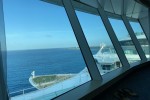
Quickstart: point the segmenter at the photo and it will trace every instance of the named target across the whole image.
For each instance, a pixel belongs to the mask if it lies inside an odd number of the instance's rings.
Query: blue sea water
[[[79,49],[74,49],[64,48],[62,49],[57,49],[31,50],[10,51],[7,52],[7,78],[8,88],[10,93],[33,87],[29,82],[29,77],[31,76],[31,72],[34,71],[36,75],[41,75],[58,74],[77,73],[79,72],[86,67],[86,65]],[[93,48],[92,51],[93,54],[95,54],[98,50],[99,49]]]

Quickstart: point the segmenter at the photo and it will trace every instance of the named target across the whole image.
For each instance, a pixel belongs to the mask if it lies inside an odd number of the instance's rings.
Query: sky
[[[134,22],[130,22],[132,28],[135,33],[138,32],[143,32],[143,31],[139,23]]]
[[[5,26],[6,38],[7,50],[17,50],[38,49],[57,48],[72,47],[77,47],[78,45],[76,40],[72,29],[66,13],[64,8],[54,5],[43,2],[39,0],[5,0],[3,1],[4,13]],[[106,30],[99,16],[97,16],[77,11],[76,12],[77,15],[86,38],[87,39],[90,46],[99,46],[101,42],[102,43],[111,44],[111,42],[109,38]],[[119,35],[123,37],[124,37],[124,33],[122,30],[118,30],[118,33],[123,33]],[[119,27],[119,25],[115,23],[114,22],[114,27]]]
[[[110,18],[109,19],[109,20],[117,37],[119,41],[120,40],[121,40],[125,38],[126,37],[130,37],[130,36],[123,21],[122,20],[118,20]],[[117,24],[117,25],[116,26],[116,24]]]

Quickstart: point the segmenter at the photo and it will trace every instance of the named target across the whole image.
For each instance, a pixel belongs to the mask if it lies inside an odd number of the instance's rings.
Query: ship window
[[[140,26],[139,22],[134,22],[130,21],[130,24],[139,42],[146,56],[146,58],[149,58],[149,44],[145,34],[142,29],[141,24]]]
[[[4,0],[4,12],[6,29],[7,63],[7,76],[8,76],[7,80],[9,92],[9,96],[14,100],[25,100],[23,99],[30,100],[48,100],[61,94],[74,88],[91,80],[90,76],[83,58],[79,47],[68,19],[64,8],[62,7],[43,2],[39,0],[8,0]]]
[[[137,51],[128,32],[122,20],[121,19],[117,19],[109,18],[109,20],[114,30],[117,37],[124,52],[127,59],[130,64],[141,60],[138,53],[137,52]]]
[[[116,64],[117,62],[121,62],[120,61],[118,55],[117,55],[110,39],[107,32],[101,19],[100,16],[95,15],[86,13],[84,12],[76,11],[76,13],[82,28],[87,41],[94,58],[96,62],[96,64],[101,74],[101,75],[106,74],[106,73],[116,69],[122,66],[121,63],[119,63],[117,66]],[[91,20],[92,18],[92,22]]]

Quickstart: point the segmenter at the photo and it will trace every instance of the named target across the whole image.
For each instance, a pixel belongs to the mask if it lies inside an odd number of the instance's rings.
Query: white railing
[[[61,94],[62,94],[80,85],[81,85],[86,82],[90,81],[90,77],[89,79],[90,75],[88,74],[86,73],[88,72],[83,72],[82,74],[80,73],[76,76],[73,77],[75,78],[72,78],[65,80],[61,82],[55,83],[57,84],[51,87],[47,87],[36,91],[32,91],[32,92],[28,90],[34,89],[34,87],[25,89],[18,91],[10,93],[11,94],[18,94],[14,96],[13,95],[11,99],[14,100],[16,100],[17,97],[17,100],[21,100],[23,98],[27,98],[23,100],[26,100],[31,99],[36,100],[40,100],[41,97],[41,99],[46,98],[46,100],[48,100],[58,96]],[[21,94],[18,93],[21,92]],[[26,92],[27,91],[29,92]],[[23,95],[24,94],[26,95]]]
[[[17,94],[21,95],[25,94],[25,91],[28,91],[32,89],[36,89],[31,91],[33,91],[38,90],[34,87],[30,87],[32,88],[28,88],[17,91],[9,93],[9,94],[11,98],[11,94],[12,95],[18,96],[17,95]],[[16,94],[16,95],[15,95],[15,94]]]

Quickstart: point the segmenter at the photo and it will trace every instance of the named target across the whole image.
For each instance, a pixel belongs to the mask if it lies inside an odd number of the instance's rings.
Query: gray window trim
[[[0,100],[8,100],[9,96],[8,98],[7,83],[7,75],[6,60],[6,45],[5,36],[4,17],[3,8],[3,4],[2,0],[0,0],[0,51],[1,49],[0,54]]]
[[[118,40],[112,27],[108,19],[108,17],[106,13],[105,13],[103,9],[99,8],[101,7],[99,6],[98,10],[102,20],[105,26],[109,36],[114,46],[114,48],[115,48],[118,55],[122,64],[124,69],[127,70],[130,66],[128,62],[126,57],[125,56],[124,52],[120,45]]]
[[[143,63],[147,61],[147,59],[143,50],[137,38],[136,39],[136,35],[135,35],[133,30],[130,24],[128,19],[124,16],[122,16],[123,21],[128,31],[135,46],[138,53],[141,58],[142,62]]]
[[[93,80],[97,80],[101,81],[102,79],[102,78],[99,72],[95,62],[93,58],[90,50],[86,40],[82,29],[76,14],[72,4],[71,0],[62,0],[66,11],[72,27],[77,40],[82,53],[84,58],[87,65],[87,67],[89,70],[91,76]]]
[[[135,21],[138,22],[140,24],[141,28],[143,31],[145,35],[147,40],[148,40],[148,41],[150,45],[150,38],[149,38],[147,33],[146,35],[145,28],[144,30],[143,26],[139,20]]]

